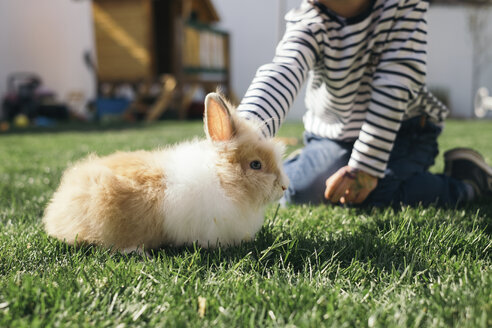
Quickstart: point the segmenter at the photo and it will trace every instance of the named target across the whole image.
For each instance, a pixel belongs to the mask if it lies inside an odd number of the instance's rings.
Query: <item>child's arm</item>
[[[388,36],[373,77],[371,100],[368,107],[366,116],[351,156],[349,166],[362,170],[380,178],[384,177],[388,159],[410,99],[414,98],[425,82],[426,72],[427,24],[425,18],[428,2],[424,1],[413,0],[413,1],[400,1],[400,16],[395,18],[395,22],[388,30]]]
[[[388,31],[388,37],[379,62],[376,68],[373,79],[371,100],[368,107],[367,113],[358,138],[355,143],[348,166],[342,169],[327,180],[327,188],[324,196],[333,202],[361,203],[377,185],[377,178],[383,178],[392,148],[410,99],[414,97],[424,83],[426,74],[426,42],[427,26],[425,16],[428,6],[428,1],[400,1],[400,14]],[[348,176],[345,172],[354,172],[352,176]]]
[[[313,31],[314,26],[304,24],[302,20],[297,21],[288,21],[286,32],[277,47],[275,55],[271,63],[264,65],[259,68],[238,109],[239,113],[249,119],[259,120],[263,125],[263,134],[273,137],[277,132],[293,102],[307,77],[308,73],[314,66],[319,58],[321,41]]]

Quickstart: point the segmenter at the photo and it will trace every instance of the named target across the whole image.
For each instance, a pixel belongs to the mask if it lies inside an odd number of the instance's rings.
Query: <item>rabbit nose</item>
[[[286,186],[282,185],[281,187],[284,192],[287,188]]]

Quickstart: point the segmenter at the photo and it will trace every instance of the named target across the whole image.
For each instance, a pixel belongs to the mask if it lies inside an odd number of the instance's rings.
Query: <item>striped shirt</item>
[[[303,0],[300,7],[289,12],[286,16],[287,25],[285,34],[278,45],[272,62],[259,68],[238,109],[241,115],[249,119],[258,119],[263,122],[264,134],[274,136],[278,130],[302,85],[307,80],[305,104],[307,111],[303,118],[305,130],[320,136],[336,140],[355,141],[349,162],[349,166],[363,170],[377,177],[383,177],[394,142],[402,121],[425,112],[436,122],[441,122],[449,111],[425,89],[426,65],[427,25],[425,15],[429,5],[428,1],[414,0],[371,0],[371,11],[354,18],[344,19],[316,1]]]

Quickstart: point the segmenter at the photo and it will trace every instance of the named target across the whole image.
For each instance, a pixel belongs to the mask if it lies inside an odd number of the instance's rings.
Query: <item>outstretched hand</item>
[[[334,174],[326,180],[325,198],[333,203],[352,204],[361,204],[376,187],[378,182],[377,178],[363,171],[347,166],[340,169]]]

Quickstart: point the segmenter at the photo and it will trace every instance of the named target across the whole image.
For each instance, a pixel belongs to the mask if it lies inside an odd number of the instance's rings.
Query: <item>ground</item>
[[[180,123],[165,122],[147,126],[82,128],[78,131],[62,130],[29,130],[0,135],[0,327],[72,326],[103,327],[209,326],[218,327],[260,326],[397,327],[492,327],[492,203],[486,200],[462,208],[450,209],[422,208],[374,209],[357,210],[325,206],[295,206],[277,211],[276,205],[269,208],[264,226],[254,241],[229,249],[206,250],[195,247],[179,249],[164,248],[147,257],[117,255],[96,247],[71,247],[46,236],[41,226],[41,217],[47,202],[58,184],[62,172],[67,165],[91,152],[107,154],[117,150],[150,149],[202,134],[200,122]],[[457,146],[477,148],[492,164],[492,122],[468,122],[450,121],[440,141],[441,151]],[[300,137],[302,128],[299,124],[286,124],[280,134],[289,137]],[[439,157],[433,172],[442,172],[443,161]]]

